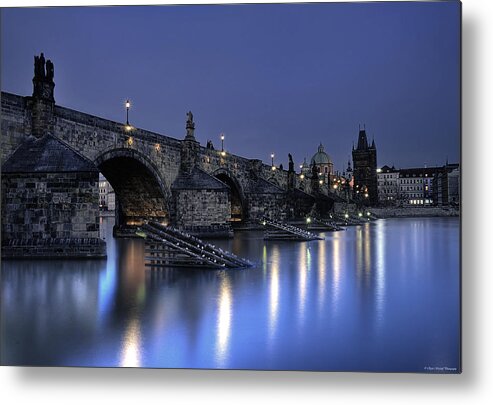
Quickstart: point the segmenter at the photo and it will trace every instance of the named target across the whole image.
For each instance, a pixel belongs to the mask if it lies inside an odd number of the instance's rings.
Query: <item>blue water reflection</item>
[[[142,367],[394,371],[426,371],[425,367],[459,368],[459,220],[455,218],[380,220],[340,232],[325,234],[325,240],[299,243],[264,241],[260,232],[238,232],[234,239],[215,242],[219,246],[256,262],[256,268],[237,271],[223,271],[144,268],[142,241],[126,239],[114,240],[111,236],[111,223],[104,224],[108,250],[108,260],[8,261],[2,262],[1,301],[1,356],[3,364]]]

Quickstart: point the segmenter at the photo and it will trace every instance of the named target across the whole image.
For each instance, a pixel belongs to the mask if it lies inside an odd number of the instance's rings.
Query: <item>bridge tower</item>
[[[354,145],[352,151],[354,176],[353,197],[367,205],[376,205],[378,201],[377,175],[376,171],[377,167],[377,152],[375,143],[373,140],[370,146],[368,142],[365,127],[359,129],[358,143],[355,150]]]

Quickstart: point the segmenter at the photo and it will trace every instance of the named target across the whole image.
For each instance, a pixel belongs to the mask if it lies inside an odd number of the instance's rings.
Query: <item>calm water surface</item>
[[[8,261],[2,263],[0,345],[2,364],[17,365],[116,366],[141,367],[391,371],[441,371],[459,368],[460,325],[459,218],[380,219],[364,226],[350,227],[345,231],[324,234],[327,240],[307,242],[286,242],[264,241],[261,232],[238,232],[234,239],[213,243],[256,262],[254,269],[222,271],[170,269],[152,270],[143,265],[143,241],[111,238],[111,223],[104,224],[108,249],[108,260]]]

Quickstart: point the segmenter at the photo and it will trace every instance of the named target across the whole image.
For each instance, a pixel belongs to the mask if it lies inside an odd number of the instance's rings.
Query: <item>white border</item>
[[[492,365],[493,329],[493,268],[490,257],[493,253],[488,230],[493,229],[491,217],[493,198],[490,171],[493,131],[493,27],[492,0],[463,0],[463,131],[462,136],[463,238],[463,375],[438,375],[278,372],[163,370],[88,369],[80,368],[0,368],[0,399],[1,403],[66,404],[142,404],[149,402],[176,404],[255,404],[259,403],[286,404],[345,403],[372,404],[476,404],[489,403],[493,397]],[[42,1],[2,0],[1,6],[82,5],[136,4],[136,1]],[[141,4],[161,4],[170,2],[151,0]],[[197,3],[201,2],[181,0],[180,4]],[[231,3],[235,1],[214,1],[218,3]]]

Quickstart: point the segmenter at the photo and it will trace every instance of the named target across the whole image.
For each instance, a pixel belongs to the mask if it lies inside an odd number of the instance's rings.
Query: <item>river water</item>
[[[414,218],[410,219],[384,219],[338,232],[326,233],[323,241],[299,242],[264,241],[262,232],[237,232],[233,240],[214,241],[216,245],[256,262],[255,268],[243,270],[148,269],[143,264],[143,241],[132,239],[112,239],[111,234],[112,219],[105,219],[102,228],[108,244],[108,260],[2,261],[0,345],[2,365],[17,365],[248,369],[413,372],[457,372],[460,368],[460,235],[458,218]]]

